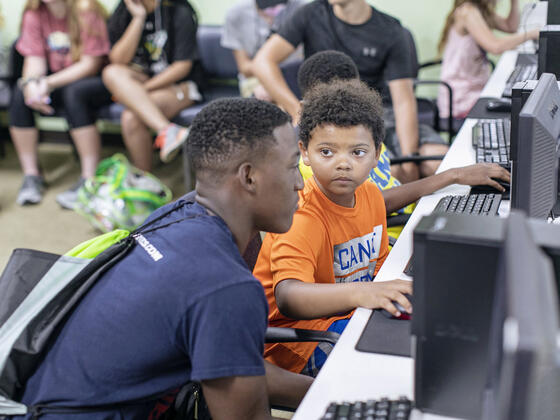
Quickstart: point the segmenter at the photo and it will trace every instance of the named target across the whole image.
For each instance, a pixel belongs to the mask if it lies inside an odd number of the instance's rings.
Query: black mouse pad
[[[510,117],[510,112],[494,112],[486,110],[486,106],[489,101],[494,101],[498,98],[483,97],[478,99],[474,106],[472,108],[466,118],[487,119],[499,119],[506,118]]]
[[[410,332],[411,320],[389,319],[378,311],[373,311],[369,319],[355,348],[359,351],[392,355],[407,357],[411,357],[411,337]]]

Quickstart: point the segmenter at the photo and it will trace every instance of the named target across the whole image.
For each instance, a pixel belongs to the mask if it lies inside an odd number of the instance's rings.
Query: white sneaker
[[[19,191],[16,201],[20,206],[31,204],[37,204],[41,202],[45,188],[45,183],[42,177],[33,175],[25,175],[22,186]]]
[[[165,129],[158,134],[155,141],[155,145],[160,148],[160,159],[164,162],[169,162],[176,156],[180,149],[187,139],[190,129],[187,127],[183,127],[172,123]]]
[[[78,190],[83,186],[85,182],[85,178],[80,177],[78,181],[67,190],[61,193],[56,196],[56,201],[62,208],[72,210],[75,208],[78,202]]]

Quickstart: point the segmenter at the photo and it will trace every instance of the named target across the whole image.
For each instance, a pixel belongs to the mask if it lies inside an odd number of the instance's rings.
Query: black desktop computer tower
[[[547,24],[550,25],[556,25],[560,24],[560,0],[548,0],[547,5]]]
[[[481,393],[485,388],[489,362],[487,354],[497,263],[501,245],[505,236],[505,224],[498,218],[482,216],[432,214],[422,219],[414,230],[414,309],[411,331],[415,339],[415,405],[423,411],[470,419],[478,418],[482,409]]]
[[[506,219],[495,217],[435,213],[423,218],[416,227],[414,233],[414,310],[411,329],[415,351],[415,404],[421,411],[468,419],[480,419],[485,407],[490,378],[488,377],[492,362],[489,350],[494,297],[500,251],[505,235]],[[560,274],[560,227],[536,220],[531,222],[534,240],[553,258],[555,269]]]
[[[539,40],[538,63],[538,76],[540,77],[542,73],[552,73],[560,80],[560,25],[547,25],[540,31]]]
[[[517,154],[518,154],[517,145],[518,144],[517,137],[519,134],[519,115],[525,103],[537,84],[538,80],[528,80],[521,82],[517,82],[512,88],[511,128],[510,135],[510,160],[513,162],[512,167],[512,179],[510,197],[516,197],[519,192],[515,189],[520,183],[512,180],[518,176],[516,172]],[[552,211],[553,215],[556,217],[560,217],[560,171],[559,169],[557,182],[558,196],[557,202]],[[558,156],[559,167],[560,169],[560,137],[558,140],[558,148],[557,152]],[[557,84],[560,90],[560,80]]]

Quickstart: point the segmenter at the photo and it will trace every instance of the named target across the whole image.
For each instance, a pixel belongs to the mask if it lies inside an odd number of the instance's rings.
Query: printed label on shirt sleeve
[[[157,248],[146,239],[143,235],[139,234],[134,234],[134,238],[139,245],[144,249],[153,260],[157,262],[158,261],[163,258],[163,256]]]
[[[335,282],[340,283],[359,281],[373,281],[374,274],[379,256],[383,231],[383,226],[379,225],[374,227],[373,231],[365,235],[334,246],[334,262],[333,266],[335,278]]]

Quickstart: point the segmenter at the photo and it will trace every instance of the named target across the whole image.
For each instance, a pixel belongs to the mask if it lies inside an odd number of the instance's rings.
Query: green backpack
[[[103,232],[108,232],[118,229],[134,230],[138,226],[156,209],[170,202],[172,198],[172,192],[158,178],[151,174],[140,170],[131,165],[125,156],[121,154],[117,154],[100,162],[94,177],[87,180],[78,192],[78,204],[74,210],[87,218],[96,228]]]

